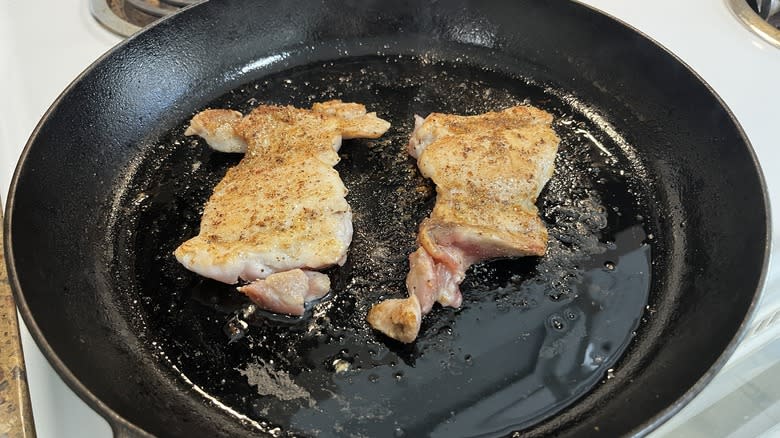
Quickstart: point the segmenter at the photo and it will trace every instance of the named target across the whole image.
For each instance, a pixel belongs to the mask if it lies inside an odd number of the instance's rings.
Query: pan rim
[[[771,256],[772,238],[772,217],[768,189],[765,176],[752,143],[734,113],[724,100],[704,78],[686,62],[668,48],[636,27],[611,14],[584,3],[580,0],[571,1],[607,17],[639,35],[658,47],[668,56],[681,65],[697,80],[701,83],[726,113],[747,147],[748,153],[757,173],[761,190],[761,197],[764,205],[765,239],[761,271],[751,303],[738,329],[724,350],[702,376],[681,396],[672,404],[632,431],[630,435],[636,437],[644,437],[665,423],[691,402],[713,379],[728,361],[746,336],[748,328],[755,317],[758,304],[765,291],[767,273]]]
[[[57,97],[42,116],[30,135],[15,167],[8,194],[5,208],[4,233],[4,250],[8,272],[8,278],[19,312],[36,344],[51,365],[67,385],[91,408],[108,422],[115,436],[123,435],[125,430],[139,436],[151,436],[148,432],[119,414],[101,400],[75,376],[49,344],[35,320],[22,291],[16,271],[12,238],[12,221],[16,191],[21,171],[39,133],[63,99],[78,84],[98,65],[139,38],[143,38],[151,30],[192,8],[197,8],[209,2],[200,2],[166,17],[115,45],[86,67]],[[659,427],[679,412],[705,388],[720,371],[746,336],[747,330],[755,317],[758,304],[765,291],[767,272],[771,256],[772,236],[771,208],[766,178],[750,139],[731,109],[707,81],[687,63],[663,45],[640,30],[613,15],[577,0],[570,1],[593,12],[606,17],[644,39],[661,50],[691,74],[693,78],[702,84],[728,116],[743,141],[758,177],[764,209],[764,244],[761,270],[751,302],[740,325],[726,347],[699,379],[671,404],[630,432],[630,436],[643,437]]]
[[[22,168],[41,129],[64,98],[92,71],[106,59],[146,34],[148,30],[172,19],[185,11],[205,5],[209,1],[201,1],[162,18],[146,28],[135,33],[113,46],[91,63],[69,83],[46,110],[31,133],[22,151],[15,167],[9,188],[4,214],[4,238],[3,245],[9,282],[19,312],[27,328],[41,352],[52,367],[72,391],[94,411],[108,422],[114,436],[127,436],[154,437],[150,433],[123,417],[101,400],[78,379],[49,344],[37,323],[27,303],[18,278],[13,254],[12,231],[12,214],[14,207],[16,189]]]

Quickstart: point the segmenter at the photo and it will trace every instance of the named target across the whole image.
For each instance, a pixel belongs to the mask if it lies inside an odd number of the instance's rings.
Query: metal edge
[[[743,320],[738,329],[727,346],[710,367],[688,390],[671,405],[628,434],[634,437],[643,437],[659,427],[688,405],[712,380],[730,358],[747,334],[750,325],[755,317],[758,304],[765,291],[765,285],[771,254],[772,224],[768,189],[763,170],[751,142],[739,121],[725,102],[712,86],[687,63],[669,49],[645,33],[615,16],[590,5],[584,3],[580,0],[571,1],[602,15],[606,16],[652,43],[688,70],[696,80],[700,81],[726,112],[746,145],[755,168],[758,174],[765,211],[765,240],[762,268],[753,298]],[[742,0],[725,0],[729,2],[738,2]],[[780,40],[775,43],[780,48]],[[753,12],[746,4],[744,6]],[[772,26],[764,22],[768,26]]]
[[[126,21],[115,14],[108,5],[106,0],[89,0],[89,8],[91,13],[100,24],[108,30],[121,36],[127,37],[137,32],[142,28]]]
[[[176,9],[172,9],[164,8],[160,6],[156,6],[151,2],[147,2],[143,0],[124,0],[128,3],[134,7],[138,10],[144,13],[157,17],[161,18],[170,14],[176,11]]]
[[[18,182],[20,172],[31,146],[31,140],[36,137],[43,124],[66,94],[89,72],[98,64],[136,37],[138,32],[107,51],[92,63],[65,88],[46,111],[32,132],[19,158],[10,184],[5,211],[4,230],[4,250],[10,283],[21,315],[28,329],[41,351],[69,387],[87,404],[109,422],[113,432],[117,435],[128,432],[146,437],[151,435],[126,419],[105,404],[78,380],[46,342],[20,290],[13,257],[12,232],[12,213],[15,202],[14,190]],[[766,180],[754,149],[743,128],[731,110],[709,84],[689,65],[663,45],[640,30],[613,15],[577,0],[569,0],[594,12],[605,16],[639,35],[658,47],[686,68],[694,77],[700,81],[725,110],[745,142],[759,176],[763,199],[766,206],[766,240],[761,275],[751,304],[742,323],[724,351],[702,377],[672,405],[630,433],[631,436],[643,437],[667,421],[691,401],[714,377],[732,355],[745,336],[750,323],[756,312],[756,308],[764,289],[771,248],[771,215]],[[161,19],[153,24],[152,27],[186,10],[210,2],[205,0]]]
[[[743,26],[753,33],[759,36],[768,43],[777,48],[780,48],[780,30],[770,24],[763,19],[749,6],[745,0],[724,0],[731,12]]]

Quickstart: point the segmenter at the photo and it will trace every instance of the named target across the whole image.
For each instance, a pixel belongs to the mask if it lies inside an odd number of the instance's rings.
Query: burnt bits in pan
[[[346,265],[328,270],[334,291],[300,319],[247,311],[248,300],[231,286],[205,279],[181,267],[172,256],[174,248],[197,232],[202,207],[215,185],[240,156],[211,151],[201,140],[182,136],[187,121],[149,149],[122,198],[125,214],[116,223],[115,277],[126,280],[128,317],[164,367],[179,375],[183,387],[195,388],[248,426],[277,434],[395,436],[501,435],[533,424],[567,406],[605,378],[626,348],[641,319],[649,293],[652,237],[644,218],[648,215],[640,165],[630,159],[632,151],[592,113],[585,111],[559,90],[466,64],[438,62],[417,58],[376,56],[296,67],[232,91],[208,106],[238,109],[245,113],[260,103],[289,104],[303,107],[332,98],[361,102],[393,124],[388,134],[377,140],[345,140],[338,169],[349,191],[348,200],[353,208],[355,233]],[[402,345],[373,332],[364,320],[369,307],[383,298],[404,296],[408,254],[414,250],[417,227],[433,206],[435,191],[404,150],[413,126],[413,116],[437,112],[476,114],[526,102],[552,112],[561,142],[555,174],[537,203],[550,231],[550,247],[545,257],[498,260],[473,266],[462,286],[465,301],[460,309],[436,307],[424,320],[420,338],[412,345]],[[233,324],[228,337],[223,330],[232,318]]]

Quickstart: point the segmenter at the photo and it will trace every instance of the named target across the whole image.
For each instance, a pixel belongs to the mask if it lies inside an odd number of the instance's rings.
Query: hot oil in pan
[[[280,434],[382,436],[441,436],[498,435],[527,426],[567,406],[607,376],[628,344],[645,308],[650,282],[650,243],[644,220],[641,168],[592,119],[576,111],[561,97],[520,79],[466,65],[407,58],[374,57],[298,67],[234,91],[209,106],[247,110],[261,103],[292,104],[303,107],[331,98],[362,102],[393,123],[391,129],[381,140],[344,142],[338,169],[349,190],[348,200],[354,211],[354,237],[345,266],[329,269],[334,291],[300,320],[259,313],[242,318],[249,302],[231,286],[204,279],[178,265],[171,253],[180,243],[197,232],[202,207],[215,184],[241,157],[210,151],[203,141],[183,137],[183,125],[149,152],[125,197],[128,215],[117,223],[126,230],[115,242],[134,251],[117,251],[116,266],[131,266],[135,276],[128,291],[129,314],[163,364],[255,426]],[[419,341],[406,346],[373,333],[364,320],[369,307],[383,298],[404,296],[408,254],[414,250],[417,225],[432,209],[435,191],[404,151],[416,114],[425,115],[432,111],[472,115],[526,102],[548,110],[555,116],[555,128],[562,140],[555,174],[537,203],[550,231],[549,251],[545,257],[493,261],[472,267],[463,285],[464,303],[460,309],[437,308],[424,319]],[[231,343],[223,330],[232,317],[234,335],[246,335]],[[250,325],[243,334],[235,319],[237,314]]]

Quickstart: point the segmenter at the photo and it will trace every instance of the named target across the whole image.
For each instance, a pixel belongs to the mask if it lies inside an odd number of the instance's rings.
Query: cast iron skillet
[[[710,380],[739,342],[761,286],[768,252],[768,208],[759,167],[742,130],[715,94],[681,62],[633,29],[579,4],[566,1],[320,2],[234,0],[202,4],[164,21],[118,46],[84,73],[59,98],[33,133],[16,170],[7,208],[6,247],[10,277],[24,319],[45,354],[69,385],[112,424],[116,435],[205,436],[241,435],[492,436],[522,431],[524,436],[645,434],[677,412]],[[355,215],[355,237],[346,266],[329,269],[334,291],[299,321],[252,311],[231,286],[206,281],[178,266],[171,250],[196,231],[203,202],[226,169],[241,157],[211,152],[201,141],[181,135],[191,114],[207,107],[230,107],[245,111],[260,103],[307,105],[330,97],[362,102],[394,125],[379,141],[345,141],[339,166]],[[526,102],[551,111],[562,142],[556,173],[537,204],[550,229],[550,249],[545,257],[494,261],[473,268],[463,286],[466,298],[462,309],[437,309],[426,318],[419,341],[406,347],[372,332],[364,322],[366,308],[384,296],[402,296],[407,255],[413,248],[417,222],[430,211],[435,193],[403,151],[415,113],[444,112],[472,114]]]

